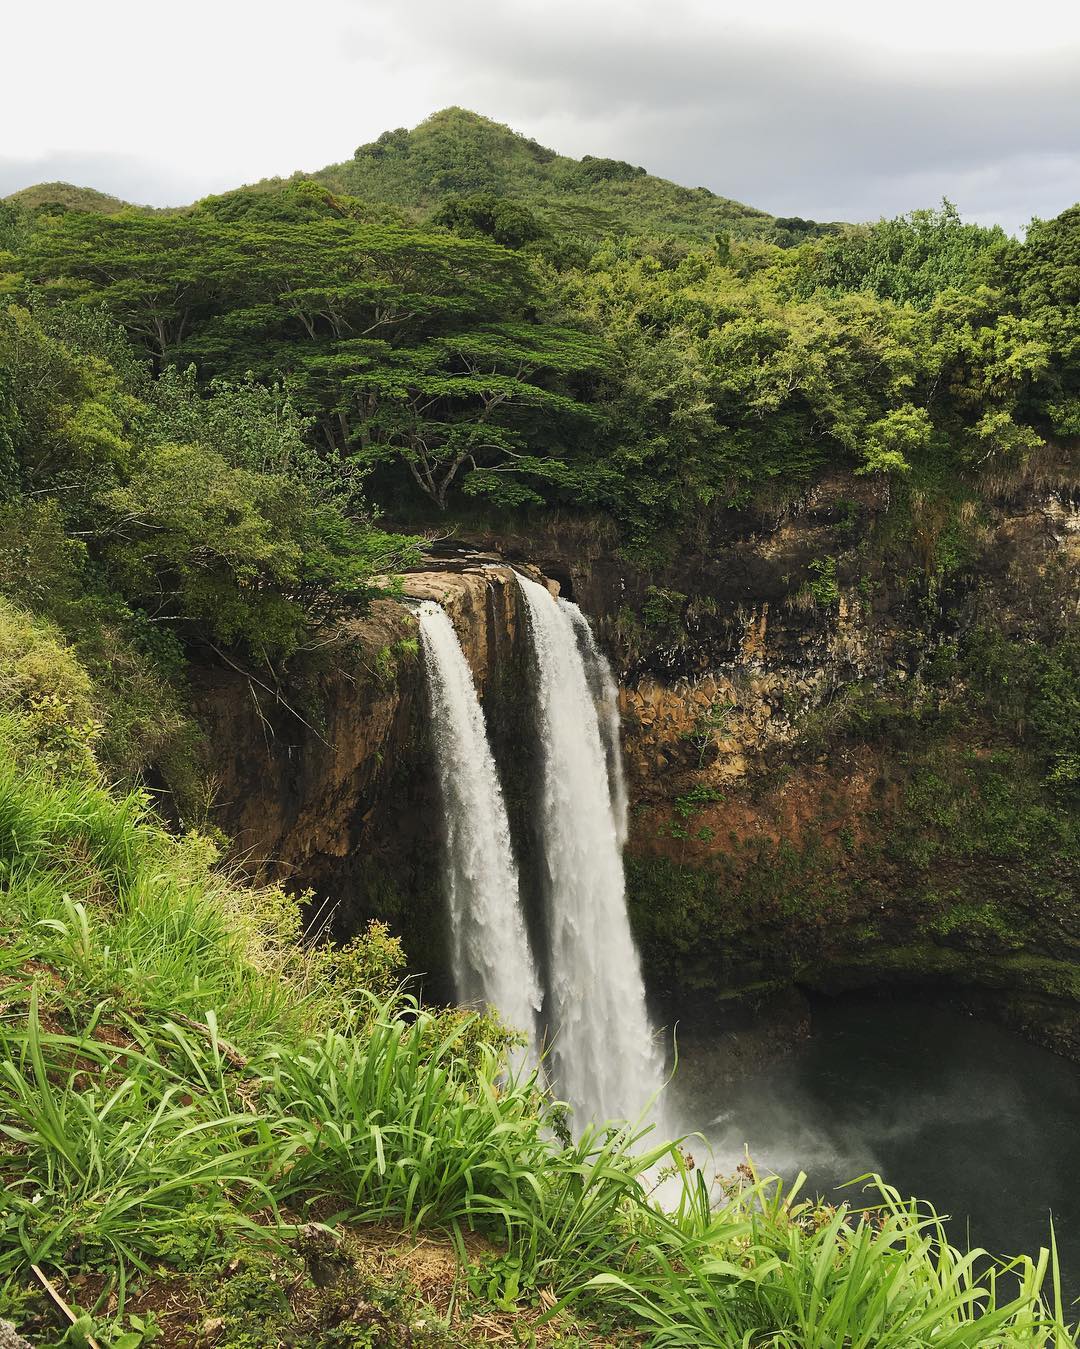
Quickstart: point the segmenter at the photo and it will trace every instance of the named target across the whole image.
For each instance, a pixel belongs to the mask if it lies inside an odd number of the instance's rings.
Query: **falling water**
[[[539,726],[543,752],[541,825],[545,858],[553,1054],[557,1092],[574,1106],[579,1130],[588,1121],[638,1117],[663,1082],[663,1062],[649,1021],[639,959],[627,918],[618,815],[605,745],[602,722],[618,712],[604,713],[589,684],[588,663],[603,664],[604,676],[593,681],[602,693],[611,676],[593,640],[579,640],[589,626],[574,604],[554,598],[544,586],[518,576],[529,612],[538,670]]]
[[[598,646],[588,621],[576,605],[568,604],[567,608],[583,655],[587,679],[597,707],[607,766],[612,810],[618,843],[621,849],[626,844],[628,836],[628,799],[621,745],[618,689],[609,664]]]
[[[492,1005],[509,1025],[527,1032],[535,1053],[537,1016],[541,1005],[540,987],[523,916],[505,806],[473,678],[450,619],[440,605],[424,601],[418,612],[432,712],[431,722],[446,825],[446,882],[450,908],[452,965],[459,1001]]]

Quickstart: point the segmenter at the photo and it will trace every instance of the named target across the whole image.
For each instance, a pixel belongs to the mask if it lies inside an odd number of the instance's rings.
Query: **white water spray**
[[[663,1063],[648,1016],[639,957],[630,930],[626,909],[618,814],[625,816],[625,796],[612,781],[602,728],[604,697],[598,702],[590,685],[586,664],[597,661],[614,696],[614,682],[583,616],[574,604],[554,598],[546,588],[519,575],[518,579],[528,607],[538,670],[539,727],[543,754],[541,827],[546,868],[550,992],[556,1091],[574,1106],[576,1127],[615,1118],[636,1119],[663,1083]],[[607,718],[614,716],[617,749],[617,704]],[[603,693],[604,677],[593,681]]]
[[[523,915],[505,805],[473,678],[450,619],[439,605],[426,600],[418,613],[432,713],[431,723],[446,824],[446,881],[450,913],[452,967],[460,1002],[492,1005],[508,1025],[527,1033],[535,1057],[541,991]]]

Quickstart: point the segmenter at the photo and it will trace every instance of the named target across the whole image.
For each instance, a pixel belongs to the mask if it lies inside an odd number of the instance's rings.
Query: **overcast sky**
[[[4,51],[0,81],[0,195],[38,181],[59,179],[90,185],[139,202],[174,205],[247,181],[340,160],[384,129],[414,124],[439,107],[457,103],[507,123],[562,152],[622,157],[690,186],[700,185],[776,213],[827,219],[871,219],[952,198],[967,218],[1019,229],[1034,215],[1051,216],[1080,199],[1080,5],[1073,0],[980,0],[811,0],[356,0],[187,0],[180,6],[144,0],[1,0]]]

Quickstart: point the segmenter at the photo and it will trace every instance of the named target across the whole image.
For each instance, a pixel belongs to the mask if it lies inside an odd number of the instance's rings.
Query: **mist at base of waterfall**
[[[810,1035],[779,1060],[731,1080],[731,1035],[701,1036],[681,1045],[681,1063],[669,1091],[668,1109],[683,1130],[700,1130],[713,1153],[691,1140],[686,1147],[700,1163],[729,1175],[748,1151],[760,1172],[775,1172],[791,1180],[802,1170],[809,1177],[803,1192],[857,1205],[872,1202],[872,1193],[843,1183],[875,1171],[905,1196],[917,1195],[948,1216],[953,1244],[982,1246],[994,1254],[1033,1254],[1049,1242],[1052,1213],[1067,1293],[1080,1298],[1080,1067],[995,1024],[904,998],[847,997],[815,1004]]]

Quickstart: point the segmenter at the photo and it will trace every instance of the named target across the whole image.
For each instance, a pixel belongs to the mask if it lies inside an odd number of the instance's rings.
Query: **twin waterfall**
[[[577,1133],[589,1122],[638,1117],[663,1083],[663,1061],[648,1017],[640,964],[627,919],[621,851],[626,835],[627,804],[620,749],[616,685],[579,608],[519,574],[536,660],[537,735],[541,751],[541,780],[537,785],[538,830],[541,846],[547,988],[541,991],[522,905],[505,806],[474,683],[450,620],[439,606],[425,601],[419,612],[439,777],[446,817],[446,880],[451,922],[452,962],[459,998],[495,1007],[507,1023],[528,1032],[535,1057],[543,1036],[549,1051],[544,1064],[557,1095],[573,1106]]]
[[[553,1053],[557,1088],[584,1121],[636,1117],[661,1084],[663,1068],[647,1014],[641,969],[626,913],[621,844],[625,831],[625,793],[623,789],[613,682],[584,618],[575,605],[556,599],[543,586],[519,576],[529,612],[538,673],[539,730],[542,749],[542,834],[547,874],[546,898]],[[590,685],[582,645],[594,670],[603,701],[599,705]],[[611,757],[620,764],[617,775],[608,770]],[[601,725],[601,711],[608,731],[608,751]]]
[[[518,875],[512,852],[509,823],[473,677],[449,617],[439,605],[425,601],[419,614],[431,706],[433,738],[445,814],[446,840],[446,887],[450,911],[451,961],[458,998],[463,1002],[493,1005],[510,1026],[528,1033],[534,1055],[537,1047],[537,1019],[543,1001],[519,899]]]

